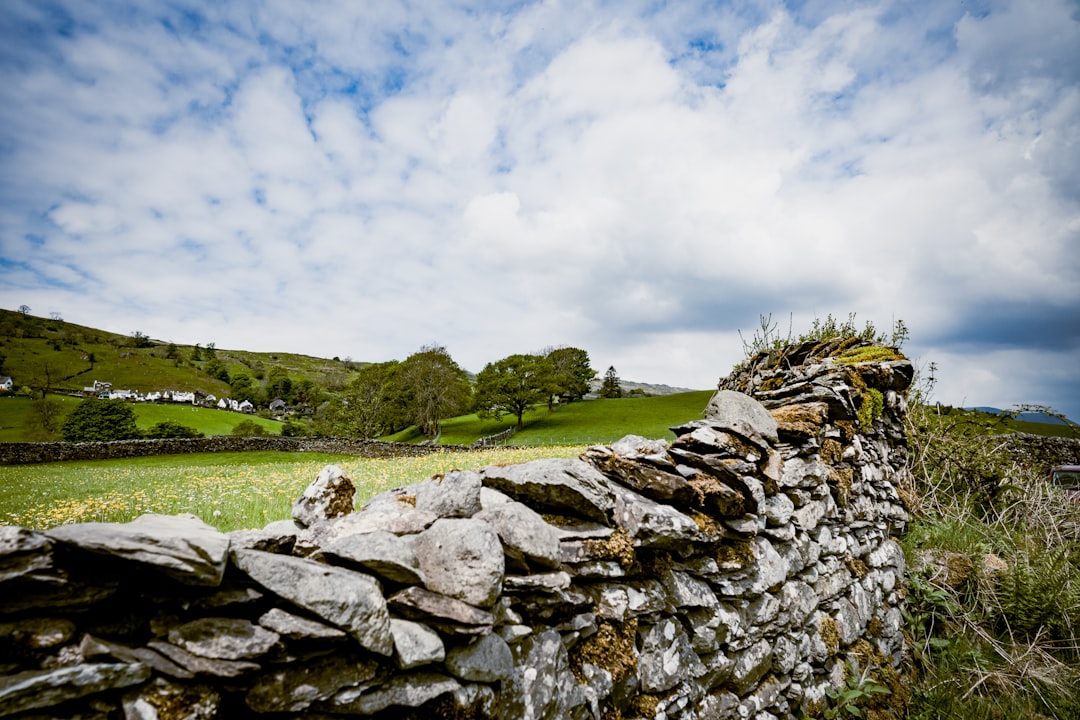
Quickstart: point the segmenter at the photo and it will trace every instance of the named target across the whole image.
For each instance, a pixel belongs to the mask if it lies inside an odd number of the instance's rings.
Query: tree
[[[400,374],[402,363],[395,361],[364,366],[342,396],[341,430],[346,434],[366,438],[373,438],[402,430],[410,424],[410,415],[407,396],[402,386]]]
[[[71,442],[104,442],[118,440],[136,439],[141,437],[136,425],[135,414],[131,406],[119,400],[87,399],[79,403],[64,422],[62,432],[64,440]]]
[[[402,364],[400,375],[401,388],[408,399],[407,403],[412,421],[424,435],[435,438],[440,432],[442,419],[463,413],[469,405],[471,391],[466,374],[451,357],[445,347],[434,345],[424,347],[418,352],[408,357]]]
[[[63,406],[55,400],[44,397],[32,401],[27,422],[29,433],[29,438],[33,441],[46,441],[55,440],[61,425],[63,414]]]
[[[24,317],[29,315],[31,311],[30,305],[23,304],[18,307],[18,312],[24,316]]]
[[[191,352],[191,361],[194,362],[200,361],[203,359],[202,350],[199,344],[196,344]]]
[[[479,416],[500,419],[503,414],[516,416],[516,428],[523,428],[523,413],[536,404],[547,401],[552,393],[552,366],[546,356],[516,354],[487,365],[476,378],[476,405]]]
[[[238,402],[242,402],[246,400],[255,404],[258,393],[258,387],[250,376],[245,374],[238,374],[230,380],[230,397]]]
[[[232,428],[231,435],[239,437],[263,437],[268,434],[265,428],[261,425],[251,420],[244,420]]]
[[[54,321],[63,322],[62,314],[57,311],[51,311],[49,314],[50,319]]]
[[[562,401],[580,400],[590,389],[590,382],[597,374],[595,370],[591,368],[589,356],[585,350],[572,347],[563,347],[548,351],[546,355],[552,366],[552,376],[554,392]]]
[[[131,343],[133,347],[140,348],[150,347],[153,344],[150,338],[146,335],[139,331],[134,331],[131,336]]]
[[[231,382],[227,367],[217,358],[213,357],[204,365],[204,370],[210,377],[221,380],[227,383]]]
[[[145,437],[153,439],[180,438],[197,438],[204,437],[203,433],[194,428],[187,426],[175,421],[166,420],[157,423],[146,432]]]
[[[48,360],[44,360],[30,365],[30,386],[39,392],[42,399],[46,397],[52,390],[54,384],[59,378],[59,373],[57,368]]]
[[[609,367],[604,376],[599,395],[603,398],[621,398],[623,395],[620,380],[613,365]]]

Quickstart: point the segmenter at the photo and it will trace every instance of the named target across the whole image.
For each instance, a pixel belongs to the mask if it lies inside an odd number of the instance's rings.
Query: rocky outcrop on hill
[[[293,508],[293,520],[223,535],[192,516],[144,516],[128,524],[67,526],[43,532],[0,526],[0,718],[83,718],[374,717],[387,718],[793,718],[822,707],[827,689],[870,666],[895,692],[886,702],[904,705],[903,555],[893,537],[907,519],[895,485],[904,472],[903,393],[911,368],[904,359],[845,365],[821,347],[817,353],[764,356],[724,382],[703,417],[676,428],[673,443],[631,436],[572,459],[456,471],[380,494],[351,513],[353,486],[338,468],[327,467]],[[876,392],[883,400],[866,411]]]

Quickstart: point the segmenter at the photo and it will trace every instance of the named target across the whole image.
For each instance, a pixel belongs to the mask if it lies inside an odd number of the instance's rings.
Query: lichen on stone
[[[585,684],[587,680],[582,671],[582,666],[587,663],[610,672],[616,684],[620,683],[631,673],[637,671],[638,661],[636,641],[638,623],[635,617],[621,623],[602,621],[599,625],[595,634],[577,644],[570,650],[569,657],[570,669],[579,682]]]
[[[635,551],[633,543],[629,536],[623,528],[618,528],[607,538],[587,540],[582,544],[590,557],[599,560],[614,560],[624,569],[629,569],[635,561]]]
[[[825,645],[830,656],[834,656],[838,653],[840,644],[840,638],[838,626],[835,619],[829,615],[825,615],[821,620],[819,626],[819,633]]]
[[[864,432],[870,429],[875,421],[881,416],[884,411],[884,396],[880,391],[874,388],[867,388],[862,395],[862,399],[857,414],[859,429]]]

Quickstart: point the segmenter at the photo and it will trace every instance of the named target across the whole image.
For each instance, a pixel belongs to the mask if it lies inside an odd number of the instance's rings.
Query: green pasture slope
[[[234,427],[246,419],[263,426],[268,434],[277,435],[281,432],[282,422],[250,415],[217,409],[195,407],[183,404],[169,404],[135,403],[136,424],[140,430],[145,431],[160,422],[170,420],[195,429],[207,436],[230,435]],[[32,401],[24,396],[0,396],[0,442],[28,442],[26,431]],[[59,402],[67,414],[81,401],[76,398],[51,394],[50,399]]]
[[[703,417],[704,408],[715,391],[707,390],[652,397],[586,400],[558,406],[552,413],[544,406],[538,406],[524,416],[524,429],[515,434],[509,443],[522,446],[571,445],[609,443],[631,433],[653,439],[675,439],[669,428]],[[496,434],[514,425],[516,418],[503,416],[502,421],[481,420],[474,414],[453,418],[444,422],[439,443],[468,445],[483,437]],[[392,437],[406,441],[415,438],[407,432]]]

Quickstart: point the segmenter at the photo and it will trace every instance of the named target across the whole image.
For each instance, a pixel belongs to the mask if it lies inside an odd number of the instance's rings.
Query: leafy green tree
[[[239,437],[263,437],[268,434],[266,429],[261,425],[251,420],[244,420],[232,428],[231,435]]]
[[[1,351],[0,352],[0,370],[2,370],[6,359],[6,355]]]
[[[140,437],[133,408],[128,404],[119,400],[84,399],[72,411],[62,426],[63,439],[70,442],[102,442],[118,440],[136,439]]]
[[[249,401],[255,404],[259,393],[259,388],[250,376],[246,374],[239,374],[230,379],[230,397],[238,402]]]
[[[150,338],[146,335],[139,331],[133,331],[131,338],[131,346],[138,348],[142,348],[149,347],[153,344]]]
[[[282,425],[281,431],[280,435],[287,437],[298,437],[308,435],[311,433],[305,424],[293,420],[289,420]]]
[[[614,367],[610,365],[605,374],[600,390],[600,396],[603,398],[621,398],[623,394],[620,380]]]
[[[407,394],[402,386],[400,374],[402,363],[395,361],[369,365],[362,367],[342,397],[342,430],[344,434],[366,438],[374,438],[407,428],[411,421]]]
[[[203,359],[202,349],[199,344],[196,344],[192,350],[190,358],[192,362],[202,361]]]
[[[400,373],[401,390],[408,399],[407,403],[412,421],[424,435],[436,438],[439,434],[442,420],[463,413],[470,404],[471,390],[466,373],[451,357],[445,347],[434,345],[424,347],[403,361]]]
[[[553,395],[558,396],[564,402],[581,399],[590,389],[590,382],[597,374],[591,365],[588,353],[583,349],[571,347],[563,347],[550,350],[545,354],[552,367],[552,375]]]
[[[266,398],[268,402],[278,398],[282,399],[287,403],[293,402],[294,385],[293,381],[289,378],[285,369],[279,366],[273,366],[267,374],[267,380],[265,390]]]
[[[476,377],[475,403],[478,415],[483,418],[491,417],[497,420],[504,414],[515,416],[517,429],[523,428],[523,413],[534,405],[545,402],[550,398],[552,387],[552,367],[546,356],[516,354],[487,365]]]
[[[230,377],[226,366],[217,358],[213,357],[204,365],[204,370],[210,377],[221,380],[227,383],[230,382]]]
[[[197,438],[204,437],[203,433],[194,428],[187,426],[175,421],[167,420],[158,423],[153,426],[146,432],[145,437],[152,439],[183,438]]]
[[[62,424],[63,414],[63,406],[57,401],[46,397],[32,401],[27,421],[28,435],[32,441],[48,441],[55,440]]]

